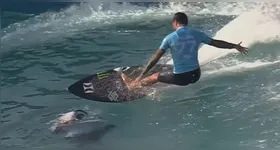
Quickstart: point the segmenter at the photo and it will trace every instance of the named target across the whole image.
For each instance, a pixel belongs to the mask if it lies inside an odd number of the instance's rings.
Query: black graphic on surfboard
[[[121,77],[120,70],[124,73],[130,78],[134,79],[143,71],[143,66],[137,65],[138,66],[125,67],[121,67],[88,76],[76,82],[68,87],[68,91],[77,96],[83,98],[90,100],[96,101],[107,102],[111,102],[118,103],[125,102],[141,98],[147,95],[147,91],[152,87],[147,87],[140,89],[142,90],[129,91]],[[158,64],[152,68],[147,75],[147,76],[152,74],[156,72],[168,71],[172,71],[173,67],[172,65],[162,64]]]

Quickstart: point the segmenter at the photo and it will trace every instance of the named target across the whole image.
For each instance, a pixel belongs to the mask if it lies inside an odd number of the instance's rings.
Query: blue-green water
[[[75,149],[86,149],[93,148],[98,149],[135,150],[152,149],[156,150],[185,149],[197,150],[222,149],[237,150],[251,150],[262,149],[277,150],[280,146],[279,90],[280,82],[279,58],[280,40],[279,4],[225,3],[198,3],[192,4],[184,3],[153,6],[139,6],[128,4],[120,4],[108,3],[103,5],[95,4],[74,5],[57,12],[45,12],[34,15],[4,11],[2,20],[6,26],[2,29],[1,70],[1,145],[4,149],[8,148]],[[146,64],[159,45],[164,36],[172,32],[171,20],[173,14],[178,11],[185,11],[189,16],[190,26],[200,29],[212,36],[234,42],[243,41],[244,45],[249,47],[249,56],[243,56],[228,50],[214,50],[209,47],[202,47],[200,61],[205,61],[221,54],[221,56],[202,67],[202,78],[197,84],[179,88],[175,87],[148,97],[124,104],[110,104],[84,100],[69,93],[66,89],[72,83],[90,74],[122,66],[141,64]],[[115,129],[107,133],[99,141],[69,140],[50,131],[51,123],[59,114],[68,112],[75,109],[84,109],[92,114],[97,113],[110,123],[116,125]],[[161,63],[166,63],[171,57],[167,54]]]

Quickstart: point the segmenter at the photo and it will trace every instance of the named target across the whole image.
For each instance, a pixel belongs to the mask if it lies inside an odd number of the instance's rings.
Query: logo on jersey
[[[178,39],[178,41],[175,46],[176,48],[175,50],[181,53],[181,52],[185,51],[186,47],[189,51],[190,52],[192,52],[194,49],[196,44],[196,40],[191,36],[187,35],[188,36],[183,36]]]
[[[108,77],[109,75],[109,73],[103,72],[101,73],[97,73],[97,78],[100,80]]]
[[[92,83],[90,82],[88,83],[83,83],[84,92],[87,94],[92,93],[94,92],[94,88]]]

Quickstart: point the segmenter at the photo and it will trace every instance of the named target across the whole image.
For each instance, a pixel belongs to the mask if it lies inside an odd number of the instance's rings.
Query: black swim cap
[[[82,110],[76,110],[75,112],[76,116],[75,114],[76,118],[76,119],[80,120],[86,116],[87,114],[88,116],[88,113]]]
[[[179,24],[188,25],[188,18],[186,14],[182,12],[179,12],[175,13],[175,14],[173,18],[173,21],[177,21]]]

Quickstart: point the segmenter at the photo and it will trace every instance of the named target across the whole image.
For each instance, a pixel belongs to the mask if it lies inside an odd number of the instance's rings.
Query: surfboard
[[[95,73],[91,75],[85,77],[69,86],[68,89],[69,92],[81,98],[94,101],[113,103],[117,103],[128,102],[134,100],[139,99],[146,96],[150,88],[153,88],[153,86],[142,88],[138,90],[129,91],[121,77],[121,72],[125,73],[129,78],[134,79],[138,77],[145,67],[140,65],[131,66],[121,67],[116,68],[102,72]],[[169,64],[157,64],[152,68],[146,76],[148,76],[154,73],[163,71],[168,72],[173,70],[173,65]]]

